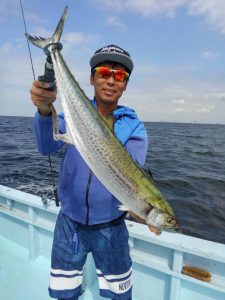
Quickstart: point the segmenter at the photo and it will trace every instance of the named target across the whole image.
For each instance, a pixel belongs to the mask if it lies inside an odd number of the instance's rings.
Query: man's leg
[[[67,217],[60,213],[59,213],[56,224],[54,235],[53,245],[52,249],[51,268],[51,273],[49,289],[49,293],[50,297],[60,299],[66,299],[77,300],[82,290],[83,272],[83,267],[85,263],[88,251],[86,243],[80,234],[77,228],[75,223]],[[74,235],[77,234],[79,242],[78,243],[78,248],[75,254],[74,239]]]
[[[92,241],[92,252],[94,259],[99,282],[100,292],[101,296],[115,300],[131,300],[132,294],[131,274],[132,272],[132,264],[129,251],[128,238],[129,238],[128,233],[125,222],[117,226],[112,226],[108,228],[98,230],[94,234]]]
[[[78,300],[79,297],[75,297],[71,298],[61,298],[57,300]]]

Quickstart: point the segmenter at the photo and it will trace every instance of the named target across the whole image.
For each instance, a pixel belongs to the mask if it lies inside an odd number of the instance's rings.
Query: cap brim
[[[132,71],[134,66],[132,61],[128,56],[123,54],[119,54],[114,52],[108,53],[110,52],[105,53],[101,52],[101,53],[94,54],[90,61],[91,69],[102,63],[106,61],[110,61],[122,64],[123,65],[130,71],[130,74]]]

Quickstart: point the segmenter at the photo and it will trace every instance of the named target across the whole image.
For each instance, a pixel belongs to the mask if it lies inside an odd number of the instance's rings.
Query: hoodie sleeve
[[[131,135],[125,144],[125,148],[135,161],[142,167],[144,165],[147,153],[148,145],[148,138],[146,130],[143,123],[141,122],[140,122]]]
[[[37,146],[38,149],[40,153],[44,155],[48,155],[54,153],[64,145],[64,142],[60,141],[55,141],[53,137],[53,120],[52,116],[43,116],[36,112],[34,120],[34,128]],[[61,115],[58,115],[59,129],[60,133],[65,133],[66,130],[64,117],[63,114],[59,114]]]

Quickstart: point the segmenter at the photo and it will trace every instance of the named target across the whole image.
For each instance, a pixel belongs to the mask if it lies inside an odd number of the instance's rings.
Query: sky
[[[225,124],[225,0],[220,0],[86,0],[22,0],[28,34],[48,37],[52,35],[66,5],[68,5],[68,16],[61,40],[64,46],[62,54],[72,72],[89,98],[93,98],[93,87],[89,84],[90,72],[89,59],[97,49],[110,44],[116,44],[129,52],[134,63],[134,70],[130,78],[127,89],[120,100],[120,104],[133,107],[142,121],[216,123]],[[0,115],[17,116],[33,116],[36,110],[30,99],[29,90],[33,81],[33,77],[19,0],[0,0]],[[30,45],[32,59],[36,78],[44,72],[45,55],[42,50]],[[60,98],[55,106],[60,110]]]

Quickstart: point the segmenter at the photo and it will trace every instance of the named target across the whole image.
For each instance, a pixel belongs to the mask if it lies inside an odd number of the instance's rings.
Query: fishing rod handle
[[[44,75],[38,77],[38,80],[41,82],[46,82],[50,84],[50,87],[46,90],[53,91],[55,87],[55,73],[53,68],[53,64],[51,58],[51,56],[47,56],[46,60],[45,67]]]

